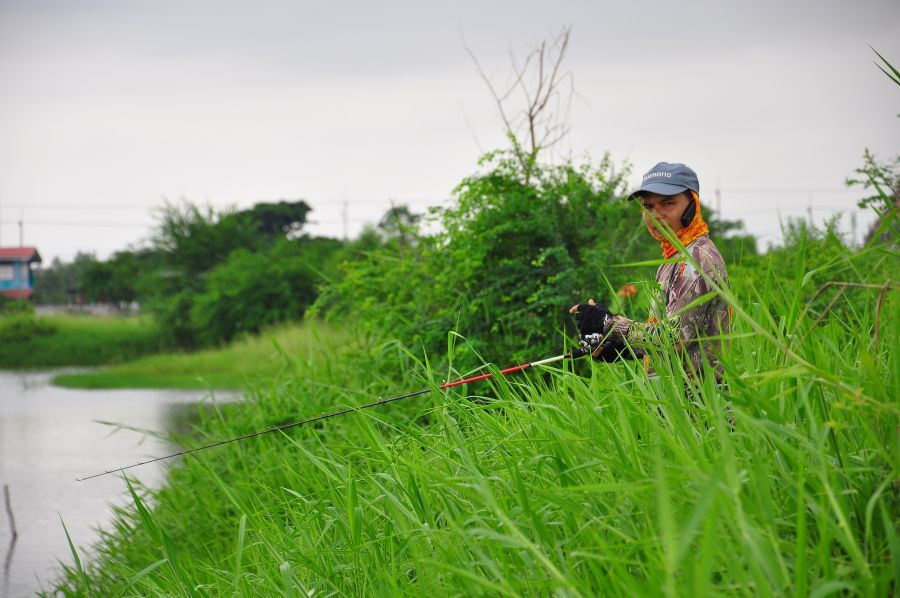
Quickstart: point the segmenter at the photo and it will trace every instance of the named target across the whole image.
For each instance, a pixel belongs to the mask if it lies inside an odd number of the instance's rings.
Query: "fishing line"
[[[182,450],[171,454],[142,461],[137,463],[76,479],[79,482],[145,465],[243,440],[274,432],[305,425],[346,414],[359,411],[418,396],[431,392],[433,388],[426,388],[386,399],[382,398],[360,406],[350,407],[298,421],[271,427],[266,429],[219,441],[191,449]],[[567,359],[574,359],[587,355],[588,351],[581,349],[575,349],[569,353],[508,368],[498,371],[496,375],[503,376],[524,371],[527,369]],[[438,389],[445,389],[493,378],[495,373],[487,373],[438,385]]]

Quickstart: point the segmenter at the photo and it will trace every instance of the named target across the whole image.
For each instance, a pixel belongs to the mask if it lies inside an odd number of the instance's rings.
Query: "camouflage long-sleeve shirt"
[[[708,280],[704,277],[690,260],[660,265],[656,279],[660,286],[660,291],[651,308],[649,323],[642,323],[619,316],[614,316],[611,334],[625,341],[639,358],[643,356],[649,346],[665,342],[664,336],[668,336],[683,350],[685,357],[685,366],[692,372],[701,372],[704,351],[709,362],[716,370],[720,370],[718,357],[722,349],[721,336],[728,332],[730,324],[730,311],[724,300],[718,295],[683,312],[684,308],[713,290]],[[706,276],[721,286],[727,285],[727,273],[723,258],[708,235],[702,235],[685,247]]]

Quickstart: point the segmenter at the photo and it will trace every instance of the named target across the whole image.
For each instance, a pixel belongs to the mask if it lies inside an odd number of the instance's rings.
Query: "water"
[[[112,516],[111,505],[131,504],[126,487],[119,474],[79,482],[74,479],[178,450],[168,443],[138,431],[186,430],[194,411],[193,404],[203,399],[211,400],[209,393],[161,390],[80,390],[55,387],[49,383],[53,373],[0,372],[0,486],[8,484],[18,537],[14,545],[6,510],[0,505],[0,596],[24,596],[52,588],[51,583],[57,576],[60,562],[74,563],[61,522],[65,524],[83,560],[90,559],[90,545],[98,539],[98,527],[107,525]],[[167,463],[154,463],[130,470],[129,475],[147,486],[156,487],[162,482]],[[116,422],[131,429],[117,429],[97,421]]]

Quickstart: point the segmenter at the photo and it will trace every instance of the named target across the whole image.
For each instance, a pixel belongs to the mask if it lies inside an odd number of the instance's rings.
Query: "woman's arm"
[[[650,347],[671,343],[684,348],[697,342],[698,337],[706,335],[706,321],[709,317],[710,304],[703,303],[684,309],[709,293],[712,288],[708,280],[727,285],[724,263],[718,251],[707,236],[690,249],[693,259],[662,266],[657,275],[657,280],[660,284],[660,292],[654,311],[658,316],[651,317],[649,322],[640,322],[616,315],[610,320],[609,337],[613,342],[625,344],[639,357],[643,356]]]

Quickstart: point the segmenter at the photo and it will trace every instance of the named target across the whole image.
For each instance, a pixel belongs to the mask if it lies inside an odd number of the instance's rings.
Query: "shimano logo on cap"
[[[699,194],[699,182],[694,171],[682,163],[659,162],[645,172],[641,180],[641,187],[629,195],[627,199],[632,199],[644,192],[671,195],[691,190]]]
[[[651,173],[645,174],[642,180],[646,181],[647,179],[655,177],[672,177],[672,173],[668,172],[655,172]]]

